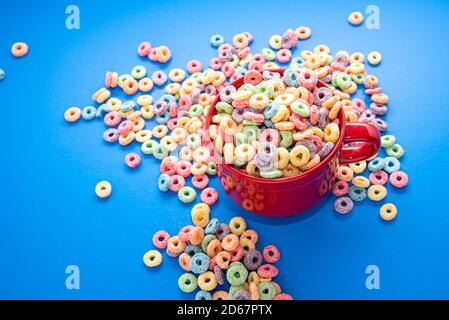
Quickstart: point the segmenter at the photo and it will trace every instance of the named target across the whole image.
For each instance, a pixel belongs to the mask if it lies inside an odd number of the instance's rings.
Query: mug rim
[[[219,160],[221,165],[231,172],[232,174],[237,175],[244,176],[245,179],[258,183],[264,183],[268,182],[274,184],[280,184],[310,178],[317,172],[325,166],[328,165],[340,150],[342,146],[344,138],[346,126],[346,121],[343,108],[341,108],[339,112],[339,120],[340,136],[332,151],[326,156],[324,160],[310,170],[301,173],[294,176],[271,179],[259,177],[255,177],[236,169],[232,166],[224,162],[221,156],[218,155],[214,144],[211,140],[210,135],[208,135],[208,144],[212,146],[211,151],[215,161]],[[205,130],[208,130],[212,122],[213,115],[216,114],[216,105],[220,100],[220,95],[218,94],[212,103],[205,120]],[[237,87],[235,84],[242,81],[243,77],[240,77],[228,85],[233,85],[238,89],[243,83]],[[271,69],[267,71],[281,73],[281,76],[286,69],[280,68],[276,69]],[[323,81],[317,80],[321,87],[325,87],[330,89]]]

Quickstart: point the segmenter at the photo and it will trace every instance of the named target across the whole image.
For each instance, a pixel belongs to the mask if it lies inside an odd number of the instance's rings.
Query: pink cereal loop
[[[168,241],[170,237],[170,235],[165,231],[161,230],[161,231],[156,232],[153,236],[152,240],[155,247],[161,249],[166,249]]]

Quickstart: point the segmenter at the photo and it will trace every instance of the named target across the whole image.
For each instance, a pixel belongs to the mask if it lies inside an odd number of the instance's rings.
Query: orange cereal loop
[[[228,293],[222,290],[221,290],[214,292],[214,294],[212,296],[212,300],[228,300]]]
[[[181,254],[178,259],[179,264],[184,271],[190,272],[190,259],[191,259],[190,255],[184,252],[184,253]]]
[[[295,30],[295,34],[299,40],[305,40],[309,38],[310,38],[312,33],[310,28],[303,26],[301,26]]]
[[[197,226],[193,228],[192,228],[189,233],[189,242],[193,245],[200,245],[204,237],[204,229],[198,226]]]
[[[354,12],[350,14],[348,18],[348,22],[353,25],[357,26],[363,23],[364,19],[364,17],[362,13],[360,12]]]
[[[235,35],[233,39],[233,43],[236,48],[241,49],[242,49],[248,46],[249,42],[249,41],[246,35],[242,33]]]
[[[19,58],[23,57],[28,54],[29,49],[28,45],[26,43],[22,42],[17,42],[12,45],[11,52],[13,56]]]
[[[212,258],[222,251],[222,247],[220,242],[218,239],[214,239],[208,244],[206,252],[208,256]]]
[[[247,239],[256,244],[258,240],[258,235],[256,231],[252,230],[247,230],[243,232],[240,237],[242,239]]]
[[[72,107],[68,109],[67,109],[64,114],[64,117],[67,122],[71,122],[71,123],[75,122],[79,120],[81,116],[81,109],[76,107]]]
[[[222,269],[227,269],[229,266],[231,259],[231,255],[229,252],[225,251],[220,251],[215,257],[215,261],[218,267]]]
[[[138,91],[139,87],[137,82],[134,78],[130,77],[123,82],[123,84],[122,88],[125,93],[129,95],[133,95],[134,94]]]
[[[227,251],[229,252],[235,250],[239,245],[239,238],[234,234],[230,234],[223,238],[222,243],[222,248]]]
[[[339,166],[336,173],[336,178],[343,181],[350,182],[353,178],[353,171],[347,166]]]
[[[183,252],[186,246],[186,244],[184,241],[180,240],[179,236],[174,236],[168,240],[167,247],[167,251],[171,253],[180,254]]]
[[[165,63],[169,61],[171,58],[171,53],[170,49],[166,46],[159,46],[156,50],[156,55],[157,61],[161,63]]]
[[[153,83],[151,79],[147,78],[142,78],[138,83],[138,89],[143,92],[150,92],[153,87]]]

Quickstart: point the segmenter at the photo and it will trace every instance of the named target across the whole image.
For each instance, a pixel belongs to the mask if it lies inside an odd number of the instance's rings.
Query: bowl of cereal
[[[380,146],[380,137],[378,129],[371,124],[358,122],[346,122],[341,96],[318,79],[313,71],[303,68],[298,70],[297,69],[250,70],[242,77],[222,89],[220,93],[213,102],[205,119],[206,140],[217,168],[217,173],[224,190],[233,201],[243,208],[257,214],[269,216],[287,216],[303,212],[320,202],[327,194],[335,182],[335,172],[339,165],[365,160],[376,154]]]

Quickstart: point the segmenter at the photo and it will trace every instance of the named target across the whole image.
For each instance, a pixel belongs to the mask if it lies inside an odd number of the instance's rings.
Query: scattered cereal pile
[[[200,290],[196,293],[195,300],[291,300],[292,296],[281,292],[280,286],[272,280],[278,275],[278,270],[274,265],[280,258],[280,252],[274,245],[265,246],[262,253],[256,249],[258,235],[256,231],[247,229],[246,221],[240,217],[233,217],[229,224],[220,223],[217,219],[209,219],[210,209],[207,204],[196,204],[192,210],[192,219],[194,226],[190,225],[183,227],[177,235],[171,237],[166,231],[158,231],[153,236],[153,245],[157,248],[166,250],[168,256],[177,257],[181,268],[186,272],[179,277],[178,282],[179,287],[183,292],[192,293],[199,287]],[[158,267],[162,262],[162,254],[157,250],[151,250],[144,254],[143,261],[149,267]],[[229,292],[216,288],[225,284],[225,279],[230,286]]]
[[[192,292],[199,286],[198,299],[289,299],[271,279],[277,275],[277,269],[271,264],[261,265],[263,259],[270,264],[277,261],[279,253],[275,247],[266,247],[263,254],[256,250],[257,232],[246,230],[246,222],[241,218],[234,218],[229,225],[219,223],[217,219],[209,220],[209,209],[218,199],[218,192],[208,186],[209,178],[217,173],[208,147],[204,146],[205,136],[203,124],[213,100],[219,95],[221,101],[216,105],[218,112],[208,133],[217,151],[221,152],[226,162],[251,175],[272,179],[301,173],[314,167],[331,151],[340,135],[337,114],[343,110],[347,122],[361,121],[371,123],[384,134],[389,125],[381,118],[387,112],[389,99],[378,85],[377,77],[366,72],[364,53],[339,51],[332,57],[330,48],[325,45],[317,45],[313,51],[303,50],[299,56],[292,57],[292,50],[299,42],[311,37],[311,30],[305,26],[294,30],[288,30],[282,35],[273,35],[269,40],[270,47],[253,54],[250,47],[253,37],[248,31],[234,36],[231,46],[221,35],[213,35],[210,40],[212,46],[218,48],[216,57],[212,58],[205,70],[199,60],[191,60],[185,69],[174,68],[167,74],[159,70],[149,76],[145,66],[137,65],[127,75],[108,70],[105,77],[105,86],[92,95],[99,107],[69,108],[64,115],[67,121],[102,119],[107,128],[102,136],[105,141],[126,146],[136,141],[141,144],[141,154],[147,156],[151,155],[161,161],[158,187],[163,192],[177,192],[180,202],[189,203],[196,201],[198,189],[202,203],[193,206],[192,215],[195,226],[184,227],[177,236],[170,237],[164,230],[155,234],[153,241],[157,248],[166,249],[169,256],[178,256],[181,267],[188,272],[179,278],[179,287],[186,292]],[[393,135],[382,135],[382,145],[387,157],[376,156],[371,159],[338,167],[333,193],[338,197],[334,203],[335,211],[347,215],[353,208],[353,201],[362,201],[367,197],[374,201],[384,200],[387,192],[384,186],[388,181],[396,188],[404,188],[408,182],[407,174],[401,171],[399,160],[405,152]],[[164,64],[171,59],[171,51],[165,46],[153,48],[148,41],[138,46],[138,55]],[[161,264],[162,256],[157,250],[151,250],[144,255],[144,263],[151,267]],[[392,220],[398,215],[394,204],[384,204],[380,210],[381,219]],[[125,158],[126,165],[132,169],[141,165],[141,155],[130,152]],[[97,186],[96,192],[100,198],[108,197],[113,189],[109,183],[102,181]],[[362,100],[350,96],[362,88],[372,101],[368,108]],[[110,95],[113,88],[122,89],[131,99],[123,101]],[[220,290],[211,295],[210,291],[224,283],[225,274],[231,286],[229,293]],[[378,51],[368,54],[368,63],[378,65],[383,57]],[[149,93],[154,86],[163,87],[165,92],[156,101]],[[355,25],[363,23],[363,17],[354,12],[348,20]],[[245,83],[238,90],[230,83],[242,77]],[[158,124],[151,129],[145,129],[151,118]],[[281,75],[278,64],[289,64]],[[370,177],[362,176],[367,168]],[[328,86],[318,86],[319,80]],[[188,178],[193,187],[187,186]]]

